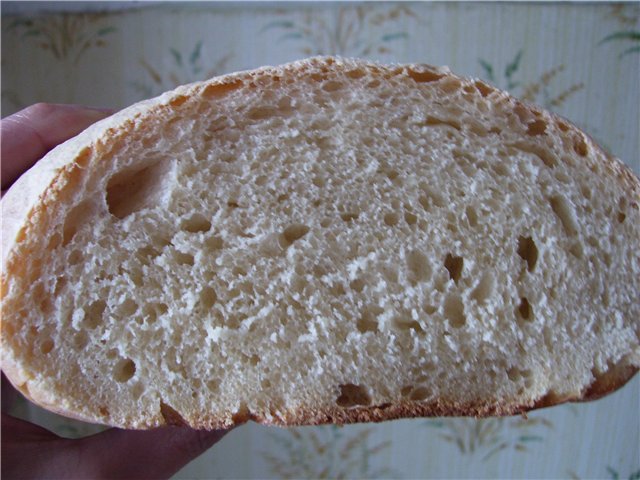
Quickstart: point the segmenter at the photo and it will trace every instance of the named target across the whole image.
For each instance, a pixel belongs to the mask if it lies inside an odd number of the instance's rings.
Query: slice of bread
[[[377,421],[402,417],[441,415],[505,415],[571,400],[593,399],[622,386],[640,367],[640,182],[619,160],[609,157],[572,124],[536,107],[526,105],[480,81],[460,78],[445,69],[421,65],[386,65],[325,57],[230,75],[187,86],[133,106],[97,124],[51,152],[15,184],[3,200],[2,368],[18,389],[40,405],[68,416],[128,428],[146,428],[180,422],[199,428],[223,427],[249,420],[282,425]]]

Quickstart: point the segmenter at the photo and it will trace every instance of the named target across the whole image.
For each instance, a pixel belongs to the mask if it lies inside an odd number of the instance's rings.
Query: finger
[[[70,440],[66,440],[39,426],[10,416],[3,413],[1,424],[2,432],[0,474],[2,478],[63,478],[69,470],[68,465]]]
[[[169,426],[145,431],[132,431],[113,429],[83,439],[77,443],[77,456],[80,463],[87,458],[93,458],[93,468],[97,470],[86,472],[101,478],[169,478],[192,460],[196,458],[207,450],[224,436],[229,430],[219,430],[207,431],[178,426]]]
[[[0,140],[1,144],[1,186],[2,190],[7,188],[25,171],[55,146],[76,135],[95,122],[110,115],[113,111],[109,110],[73,105],[38,103],[1,120]]]

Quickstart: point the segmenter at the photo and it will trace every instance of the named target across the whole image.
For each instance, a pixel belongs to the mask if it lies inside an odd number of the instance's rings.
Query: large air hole
[[[117,173],[109,180],[106,191],[106,201],[110,213],[116,217],[122,219],[140,210],[164,205],[168,199],[172,187],[175,183],[175,163],[171,160],[164,160],[141,169],[135,170],[127,170]]]
[[[182,252],[178,250],[173,250],[173,257],[176,263],[180,265],[193,266],[195,263],[195,259],[193,254],[187,253]]]
[[[447,255],[444,262],[444,267],[448,270],[450,278],[457,284],[461,276],[463,268],[464,262],[463,257],[455,256],[448,254]]]
[[[464,311],[464,305],[460,295],[452,294],[446,297],[444,304],[444,314],[450,325],[455,328],[463,327],[466,323],[466,317]]]
[[[359,215],[359,213],[355,212],[346,212],[340,214],[341,219],[346,222],[350,222],[358,219]]]
[[[113,376],[116,381],[122,383],[126,382],[131,379],[134,375],[136,371],[136,366],[132,359],[123,359],[118,362],[114,368],[113,372]]]
[[[546,121],[539,119],[531,122],[527,124],[528,129],[527,130],[527,134],[531,136],[544,135],[546,131],[547,125]]]
[[[358,319],[356,324],[357,328],[360,333],[373,332],[378,332],[378,323],[377,316],[380,315],[383,311],[381,308],[372,306],[364,309],[361,315]]]
[[[94,329],[102,322],[103,318],[103,314],[106,308],[106,303],[102,300],[96,300],[87,307],[85,307],[85,314],[83,322],[86,327],[90,329]]]
[[[531,305],[526,297],[522,297],[519,304],[517,308],[517,313],[519,318],[525,321],[529,322],[533,321],[533,309]]]
[[[211,223],[208,218],[201,214],[197,213],[187,219],[183,220],[181,227],[182,230],[192,233],[205,232],[209,231],[211,228]]]
[[[539,253],[535,241],[530,237],[526,237],[520,236],[518,239],[518,243],[517,252],[520,257],[527,262],[527,268],[529,272],[533,272],[535,268],[538,258]]]
[[[400,218],[398,214],[394,212],[389,212],[384,215],[384,221],[385,225],[390,226],[394,226],[398,223]]]
[[[336,400],[336,404],[341,407],[348,408],[358,406],[365,406],[370,405],[371,399],[365,387],[360,385],[350,384],[339,385],[340,390],[340,394]]]
[[[478,216],[476,211],[474,207],[470,206],[467,206],[465,210],[466,217],[470,227],[475,228],[478,224]]]
[[[550,204],[553,211],[559,219],[567,235],[572,236],[577,234],[578,230],[578,225],[572,205],[563,195],[555,195],[549,199]]]
[[[217,301],[217,295],[215,291],[212,287],[207,286],[202,289],[200,293],[200,304],[205,311],[210,310]]]
[[[297,223],[298,224],[292,224],[285,228],[282,235],[285,245],[283,246],[289,246],[301,238],[309,232],[310,228],[306,225]]]
[[[95,215],[95,208],[93,202],[90,200],[85,200],[71,209],[64,220],[62,241],[63,245],[67,245],[72,239],[80,228],[91,220]]]
[[[430,279],[432,272],[429,261],[426,255],[419,251],[415,250],[409,252],[406,257],[409,281],[413,283],[423,282]]]
[[[49,338],[45,338],[40,344],[40,349],[41,353],[46,354],[50,353],[53,349],[55,345],[53,339]]]
[[[419,322],[410,318],[402,317],[394,317],[392,324],[393,328],[398,331],[408,331],[413,330],[414,332],[418,332],[423,333],[424,331],[422,327]]]
[[[409,396],[410,400],[417,401],[422,401],[426,399],[431,395],[431,391],[426,387],[422,386],[419,386],[414,389],[411,392]]]
[[[586,143],[582,137],[577,135],[574,139],[573,148],[574,151],[579,155],[585,157],[588,153],[588,147]]]
[[[426,83],[436,81],[440,79],[446,75],[427,70],[425,71],[419,72],[411,69],[407,69],[407,73],[412,79],[418,83]]]

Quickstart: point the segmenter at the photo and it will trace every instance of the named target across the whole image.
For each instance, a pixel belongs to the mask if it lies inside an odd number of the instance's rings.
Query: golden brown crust
[[[3,299],[10,287],[11,277],[21,277],[27,283],[40,273],[36,265],[26,269],[27,260],[38,247],[38,239],[56,217],[56,205],[70,198],[85,180],[86,166],[93,161],[107,161],[109,155],[134,127],[144,124],[145,119],[183,108],[188,108],[190,100],[199,96],[220,98],[239,88],[258,88],[264,75],[276,76],[292,71],[303,77],[308,73],[310,65],[325,65],[328,73],[338,60],[325,58],[299,62],[281,67],[234,74],[179,88],[154,99],[139,103],[91,127],[80,135],[52,151],[14,185],[2,201],[2,274],[0,278],[0,294]],[[393,404],[347,408],[335,407],[318,410],[301,409],[273,419],[257,416],[245,409],[224,420],[218,418],[184,419],[170,406],[162,404],[159,413],[150,414],[142,422],[145,426],[188,423],[195,428],[222,428],[250,420],[279,425],[315,425],[329,423],[377,422],[401,418],[437,416],[471,416],[480,417],[510,415],[569,401],[584,401],[599,398],[621,387],[634,376],[639,368],[629,365],[612,368],[608,373],[600,375],[582,395],[562,398],[551,393],[524,405],[516,399],[473,404],[463,404],[443,399],[425,402],[404,401]],[[472,82],[483,96],[491,96],[506,109],[526,108],[535,117],[543,116],[574,137],[577,149],[588,148],[598,153],[594,156],[585,155],[585,161],[597,162],[617,179],[625,190],[632,192],[636,209],[640,198],[640,180],[621,162],[605,153],[576,127],[562,118],[522,103],[482,82]],[[30,376],[10,349],[3,348],[2,369],[18,390],[35,403],[60,414],[89,421],[110,422],[97,411],[94,416],[82,415],[51,400],[47,392],[32,391],[27,387]],[[386,67],[361,61],[358,66],[382,75],[392,75],[405,70],[416,80],[439,82],[448,79],[459,79],[445,69],[416,65]],[[3,342],[11,327],[0,321]],[[118,425],[140,428],[141,424],[124,420]]]

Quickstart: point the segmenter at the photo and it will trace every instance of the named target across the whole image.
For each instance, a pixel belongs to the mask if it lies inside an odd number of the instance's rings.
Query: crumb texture
[[[580,131],[546,112],[522,104],[487,85],[426,66],[383,66],[348,60],[318,59],[185,87],[158,99],[88,146],[89,153],[72,161],[29,221],[24,240],[16,243],[3,280],[3,353],[22,376],[18,383],[37,400],[94,421],[141,429],[169,422],[214,427],[252,418],[268,423],[306,423],[296,412],[347,412],[382,406],[448,405],[497,413],[532,407],[542,398],[579,399],[595,381],[614,369],[640,366],[640,190],[637,180],[616,159],[609,159]]]

